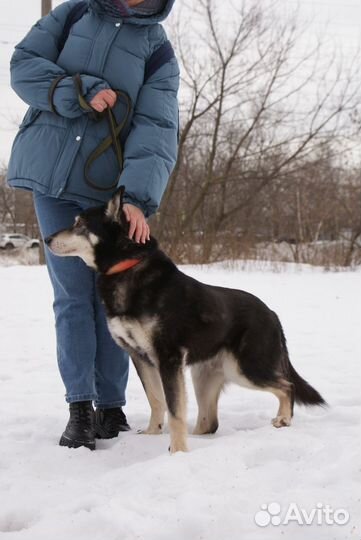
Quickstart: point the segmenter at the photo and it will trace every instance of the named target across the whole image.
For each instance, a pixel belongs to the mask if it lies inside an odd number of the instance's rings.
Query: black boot
[[[77,448],[83,446],[95,451],[94,413],[94,411],[91,400],[79,402],[71,403],[69,407],[70,417],[65,430],[60,439],[59,444],[61,446],[65,446],[71,448]]]
[[[100,439],[108,439],[113,438],[118,436],[119,432],[124,431],[128,431],[131,429],[127,422],[126,417],[120,406],[116,408],[100,409],[101,408],[96,409],[95,416],[95,429],[96,437]]]

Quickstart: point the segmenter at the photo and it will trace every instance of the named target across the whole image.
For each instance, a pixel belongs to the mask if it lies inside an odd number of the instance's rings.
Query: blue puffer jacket
[[[133,16],[123,0],[126,16],[115,18],[107,13],[99,0],[89,0],[89,11],[71,27],[70,34],[60,55],[57,47],[68,14],[78,0],[71,0],[62,4],[37,23],[17,47],[11,61],[11,85],[23,100],[30,105],[15,140],[8,169],[9,186],[39,191],[52,196],[83,201],[106,202],[113,192],[94,189],[85,182],[84,165],[91,152],[110,134],[106,118],[96,121],[80,107],[72,76],[77,73],[81,74],[83,94],[88,102],[101,90],[106,88],[119,89],[128,93],[134,106],[131,128],[124,147],[124,168],[118,183],[126,188],[126,201],[140,207],[147,217],[156,211],[175,163],[177,152],[179,67],[174,57],[161,67],[144,84],[144,70],[146,61],[167,39],[163,27],[158,23],[169,14],[175,0],[169,0],[161,14],[149,17]],[[110,148],[91,166],[90,175],[98,187],[109,187],[119,175],[119,167],[114,150]],[[58,114],[52,112],[48,97],[52,82],[61,75],[67,75],[56,87],[53,103]],[[120,122],[125,113],[124,103],[119,100],[114,109],[116,118]]]

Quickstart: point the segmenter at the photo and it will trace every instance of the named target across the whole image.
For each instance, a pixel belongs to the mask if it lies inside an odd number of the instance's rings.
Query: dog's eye
[[[76,234],[84,234],[87,230],[85,223],[82,218],[78,216],[79,217],[76,217],[73,229]]]

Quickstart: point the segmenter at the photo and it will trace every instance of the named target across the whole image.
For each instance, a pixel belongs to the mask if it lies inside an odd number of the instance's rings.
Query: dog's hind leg
[[[277,428],[289,426],[291,425],[291,420],[293,415],[294,395],[294,389],[293,384],[281,378],[275,385],[269,386],[264,389],[269,391],[275,395],[279,400],[279,409],[276,417],[272,421],[273,426]]]
[[[196,425],[192,434],[206,434],[215,433],[218,428],[218,401],[225,382],[223,370],[217,369],[213,362],[206,363],[196,364],[192,366],[191,371],[194,388],[198,406],[198,416]]]
[[[165,412],[166,412],[166,403],[162,383],[158,369],[142,359],[132,355],[132,359],[139,377],[140,377],[151,408],[151,415],[148,428],[140,433],[147,434],[161,434],[163,429]]]
[[[226,377],[226,381],[234,382],[242,387],[246,387],[251,389],[271,392],[279,399],[279,409],[276,417],[272,420],[272,424],[277,428],[291,425],[291,420],[293,415],[294,393],[294,385],[281,376],[275,376],[274,381],[267,381],[266,377],[260,378],[258,373],[257,379],[254,372],[251,377],[240,367],[245,364],[243,355],[241,363],[238,359],[238,363],[230,358],[224,363]],[[262,366],[265,362],[258,362]]]
[[[187,434],[186,411],[186,394],[183,365],[175,362],[171,359],[167,359],[163,363],[160,360],[160,373],[162,381],[168,409],[168,418],[171,441],[169,450],[171,454],[179,451],[187,451]]]

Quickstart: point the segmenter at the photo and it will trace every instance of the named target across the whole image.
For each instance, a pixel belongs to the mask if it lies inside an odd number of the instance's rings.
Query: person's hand
[[[117,94],[113,90],[109,89],[99,91],[94,98],[90,102],[91,107],[98,112],[103,112],[107,107],[113,108],[116,102],[117,98]]]
[[[141,242],[146,244],[146,241],[150,239],[150,229],[147,223],[144,215],[142,211],[134,205],[127,203],[123,205],[123,210],[125,214],[126,218],[130,225],[129,230],[129,238],[134,239],[137,243]]]

